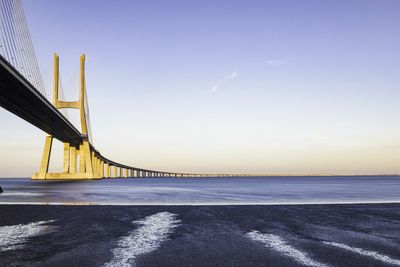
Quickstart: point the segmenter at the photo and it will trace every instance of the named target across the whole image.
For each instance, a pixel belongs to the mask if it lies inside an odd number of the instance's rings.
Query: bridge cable
[[[8,61],[14,66],[16,66],[15,52],[13,48],[14,48],[13,39],[10,33],[10,24],[9,15],[7,11],[7,2],[4,0],[2,2],[2,16],[4,23],[4,30],[5,40],[7,43],[5,47],[8,51],[8,55],[9,55]]]
[[[15,28],[15,20],[13,11],[11,6],[12,2],[10,1],[6,1],[4,0],[2,4],[3,4],[3,15],[6,20],[5,29],[6,39],[10,40],[9,41],[10,52],[11,56],[12,54],[10,63],[22,74],[24,74],[24,73],[21,68],[22,66],[22,62],[21,55],[18,53],[19,49],[19,45],[17,33],[15,33],[19,31]],[[26,76],[29,75],[28,73],[25,73]]]
[[[20,66],[18,66],[20,69],[21,74],[22,74],[26,77],[32,75],[32,69],[30,64],[29,59],[25,54],[24,56],[25,49],[24,45],[25,41],[22,35],[22,26],[20,22],[20,18],[17,5],[16,7],[15,5],[15,1],[13,1],[13,12],[15,16],[14,21],[15,22],[16,20],[16,24],[17,28],[15,31],[16,32],[17,46],[17,53],[21,59]]]
[[[24,35],[25,35],[28,48],[28,52],[30,53],[30,58],[32,59],[34,67],[35,76],[37,80],[37,85],[41,90],[46,98],[47,96],[48,98],[45,88],[40,70],[38,62],[35,51],[33,45],[31,37],[27,23],[24,11],[23,12],[22,2],[19,0],[13,0],[18,4],[19,8],[18,9],[20,13],[22,26]]]
[[[19,72],[44,96],[48,98],[39,67],[24,13],[23,10],[21,0],[0,0],[1,17],[0,24],[1,28],[0,37],[1,37],[0,50],[1,55]]]
[[[8,50],[7,54],[8,56],[7,60],[19,71],[29,80],[30,73],[21,70],[21,63],[19,58],[20,56],[18,53],[17,43],[15,39],[16,35],[15,33],[16,31],[14,23],[13,14],[11,6],[12,1],[2,0],[1,4],[2,12],[3,35],[5,39],[4,41],[6,51]]]
[[[84,108],[87,127],[89,143],[93,145],[94,145],[93,141],[91,125],[90,118],[89,106],[88,101],[86,86],[86,82],[85,84],[85,88],[84,93],[85,93],[84,98]]]
[[[59,86],[58,90],[59,96],[59,100],[64,101],[65,101],[64,91],[62,83],[61,74],[59,74]],[[69,109],[64,108],[59,111],[65,116],[63,117],[66,117],[69,121],[68,110]]]

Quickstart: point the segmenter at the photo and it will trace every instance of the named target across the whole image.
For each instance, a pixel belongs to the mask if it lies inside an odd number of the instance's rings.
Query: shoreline
[[[253,206],[299,206],[322,205],[369,205],[392,204],[400,204],[400,200],[396,201],[364,201],[354,202],[350,201],[334,202],[314,202],[310,203],[304,202],[290,202],[286,203],[282,202],[276,203],[259,203],[255,202],[243,203],[209,203],[211,202],[193,203],[184,202],[182,203],[140,203],[105,203],[83,202],[0,202],[0,206],[8,206],[17,205],[28,206],[141,206],[145,207],[164,206],[190,207],[205,206]]]

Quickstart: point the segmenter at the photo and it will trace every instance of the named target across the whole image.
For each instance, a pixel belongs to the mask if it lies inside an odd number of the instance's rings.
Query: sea
[[[83,181],[33,181],[28,178],[9,178],[0,179],[0,185],[4,191],[0,196],[0,204],[59,204],[98,205],[264,205],[287,204],[334,204],[357,203],[400,203],[400,176],[278,176],[273,177],[186,178],[136,178],[110,179]]]

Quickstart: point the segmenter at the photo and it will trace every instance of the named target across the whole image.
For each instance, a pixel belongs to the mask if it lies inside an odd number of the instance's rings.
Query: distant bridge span
[[[0,106],[16,115],[49,134],[46,138],[45,147],[39,172],[34,174],[32,178],[41,180],[56,179],[96,179],[118,177],[184,177],[207,176],[228,176],[220,174],[204,174],[182,173],[152,170],[134,167],[112,161],[103,156],[89,141],[87,130],[87,122],[85,106],[86,96],[85,89],[84,65],[85,55],[81,55],[80,100],[74,102],[60,101],[58,98],[59,63],[57,54],[54,57],[54,73],[53,104],[45,97],[22,75],[4,58],[0,55]],[[48,170],[51,152],[53,137],[64,143],[64,171],[61,173],[49,173]],[[58,111],[62,108],[75,108],[80,110],[82,130],[82,133]]]

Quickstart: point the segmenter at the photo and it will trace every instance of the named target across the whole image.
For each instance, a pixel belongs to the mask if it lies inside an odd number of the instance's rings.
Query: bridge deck
[[[0,106],[11,112],[59,140],[65,142],[78,145],[82,139],[80,132],[42,95],[36,90],[32,84],[28,81],[12,66],[0,55]]]

